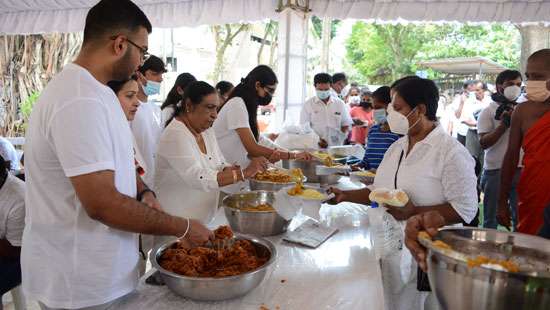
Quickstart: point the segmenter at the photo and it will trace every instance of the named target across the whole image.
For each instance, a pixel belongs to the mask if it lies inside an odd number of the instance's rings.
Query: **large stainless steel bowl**
[[[467,228],[448,228],[440,231],[434,239],[441,240],[450,245],[455,251],[471,256],[481,255],[501,259],[510,259],[529,271],[514,273],[487,267],[468,267],[467,263],[455,253],[446,251],[423,242],[428,248],[428,276],[433,290],[443,309],[454,310],[507,310],[525,310],[550,309],[550,241],[538,237],[515,233],[508,233],[489,229]]]
[[[250,191],[248,192],[241,192],[234,194],[225,197],[222,202],[227,220],[232,230],[241,233],[262,236],[268,236],[277,235],[285,232],[290,222],[282,217],[275,211],[249,211],[241,210],[242,207],[259,205],[260,204],[268,204],[273,205],[274,199],[274,192],[268,191]]]
[[[250,189],[253,191],[258,190],[273,191],[277,191],[281,189],[286,187],[295,185],[297,183],[295,182],[288,182],[284,183],[267,181],[262,181],[254,179],[249,179]],[[307,177],[303,176],[302,181],[304,184],[307,180]]]
[[[302,170],[302,172],[306,177],[308,182],[314,183],[327,184],[337,184],[341,177],[340,175],[330,175],[318,176],[316,173],[316,166],[322,164],[320,161],[316,160],[307,161],[303,160],[283,160],[282,162],[283,168],[289,169],[293,169],[298,168]]]
[[[159,264],[159,259],[164,251],[177,241],[174,240],[160,246],[153,250],[152,266],[159,271],[162,279],[171,291],[180,296],[194,300],[207,301],[214,301],[225,300],[239,297],[244,295],[258,286],[263,280],[270,265],[274,263],[276,259],[277,253],[275,246],[269,241],[265,239],[257,237],[239,234],[235,234],[237,239],[245,239],[251,241],[260,255],[269,255],[270,259],[261,267],[255,270],[239,275],[219,278],[205,277],[190,277],[177,274],[164,269]]]

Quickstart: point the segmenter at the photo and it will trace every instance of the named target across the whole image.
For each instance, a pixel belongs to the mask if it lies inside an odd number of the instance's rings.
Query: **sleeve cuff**
[[[66,176],[70,178],[71,177],[82,175],[99,171],[109,170],[113,171],[115,170],[115,166],[113,162],[107,161],[109,162],[101,162],[83,166],[65,169],[64,170]]]

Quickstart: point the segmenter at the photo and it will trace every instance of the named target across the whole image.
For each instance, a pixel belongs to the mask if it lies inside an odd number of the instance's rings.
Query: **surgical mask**
[[[386,110],[384,109],[377,109],[373,110],[373,117],[376,124],[382,124],[386,122]]]
[[[322,100],[325,100],[329,98],[331,94],[330,90],[316,90],[317,97]]]
[[[348,103],[351,104],[358,104],[362,101],[361,100],[360,96],[349,96],[348,99]]]
[[[159,94],[160,92],[161,83],[159,82],[148,80],[147,79],[147,84],[143,86],[143,90],[145,95],[148,96]]]
[[[510,101],[515,102],[515,100],[519,97],[521,93],[521,89],[519,86],[515,85],[511,85],[511,86],[506,87],[503,92],[504,97]]]
[[[420,119],[420,117],[411,127],[409,123],[408,117],[416,108],[416,107],[411,110],[406,116],[394,110],[391,104],[388,108],[388,112],[387,121],[392,132],[401,135],[406,135],[410,128],[414,127]]]
[[[272,95],[266,92],[265,96],[263,97],[258,97],[258,105],[263,106],[269,105],[271,103],[272,99]]]
[[[550,96],[550,90],[547,89],[546,85],[547,81],[538,81],[528,80],[526,84],[526,93],[528,99],[532,101],[539,102],[543,102],[547,100]]]

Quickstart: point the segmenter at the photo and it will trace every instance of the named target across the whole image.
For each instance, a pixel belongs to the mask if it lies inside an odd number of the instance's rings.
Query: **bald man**
[[[518,231],[534,235],[538,233],[542,226],[544,209],[550,204],[550,94],[549,86],[550,74],[550,49],[543,49],[534,53],[528,58],[526,74],[527,80],[526,88],[528,101],[517,106],[512,116],[509,144],[503,162],[501,180],[501,188],[497,218],[500,224],[509,227],[510,223],[510,213],[507,203],[515,169],[519,159],[520,148],[524,149],[523,169],[518,186]]]

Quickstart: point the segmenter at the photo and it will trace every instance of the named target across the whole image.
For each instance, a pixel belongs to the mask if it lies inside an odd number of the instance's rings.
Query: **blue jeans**
[[[481,179],[481,186],[484,193],[483,204],[484,209],[483,213],[484,213],[483,227],[496,229],[498,224],[497,221],[496,216],[500,191],[500,185],[501,169],[495,169],[493,170],[484,170]],[[511,210],[512,218],[512,225],[514,228],[517,224],[517,203],[518,201],[516,188],[519,180],[520,170],[517,168],[513,181],[511,190],[509,194],[509,206]]]

